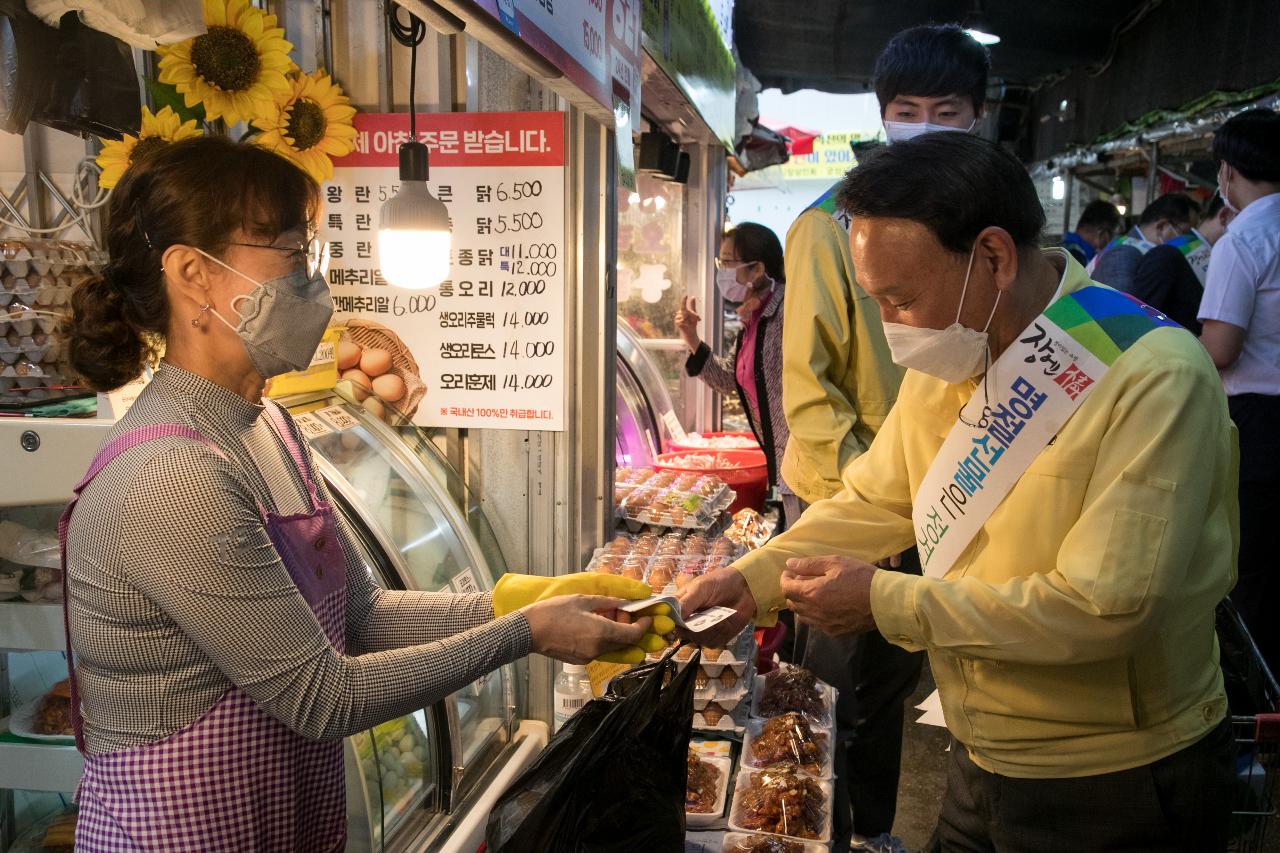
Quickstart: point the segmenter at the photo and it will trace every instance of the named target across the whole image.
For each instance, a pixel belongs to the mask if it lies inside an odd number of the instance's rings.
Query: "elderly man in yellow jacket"
[[[840,494],[812,506],[796,526],[730,568],[705,576],[684,591],[684,612],[727,603],[739,613],[713,630],[728,635],[753,618],[766,625],[783,606],[832,634],[877,630],[894,644],[928,652],[954,745],[938,833],[943,851],[1219,851],[1227,844],[1233,754],[1214,628],[1214,607],[1232,587],[1238,530],[1236,440],[1213,364],[1193,336],[1146,305],[1094,282],[1063,251],[1037,249],[1044,215],[1026,170],[997,146],[965,134],[928,134],[885,148],[846,177],[837,199],[853,216],[849,244],[860,284],[878,304],[894,359],[908,368],[895,408],[866,452],[846,468]],[[872,563],[915,544],[920,549],[923,577],[877,569]]]

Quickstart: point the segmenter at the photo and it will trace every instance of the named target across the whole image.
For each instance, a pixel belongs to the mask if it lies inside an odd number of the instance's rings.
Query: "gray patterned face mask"
[[[254,284],[254,291],[231,300],[231,307],[238,315],[239,323],[233,325],[215,309],[209,310],[239,336],[256,371],[264,379],[307,368],[310,364],[334,311],[329,289],[322,272],[318,270],[312,275],[303,270],[265,282],[259,282],[197,248],[206,257]]]

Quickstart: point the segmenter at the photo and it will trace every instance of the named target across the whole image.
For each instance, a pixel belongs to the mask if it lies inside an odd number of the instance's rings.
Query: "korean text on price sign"
[[[407,114],[357,114],[357,151],[335,162],[335,177],[324,186],[320,236],[330,241],[332,263],[328,274],[338,319],[355,318],[384,325],[400,337],[417,363],[428,392],[413,414],[413,422],[426,426],[553,430],[565,429],[565,330],[564,117],[556,112],[421,114],[417,116],[418,139],[430,149],[430,189],[448,208],[452,226],[450,276],[437,289],[405,290],[387,283],[378,266],[377,232],[380,207],[398,190],[398,150],[409,137]]]

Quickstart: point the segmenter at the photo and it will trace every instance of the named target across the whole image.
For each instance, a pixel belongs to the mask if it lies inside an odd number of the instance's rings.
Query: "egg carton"
[[[740,737],[744,734],[747,720],[747,702],[740,702],[730,709],[719,708],[717,703],[710,702],[700,709],[695,709],[692,726],[694,730]],[[708,706],[716,704],[717,715],[713,717],[708,712]]]
[[[15,333],[11,340],[0,335],[0,364],[9,365],[15,364],[21,359],[33,364],[39,364],[43,362],[56,362],[61,352],[61,340],[41,335],[38,342],[34,336],[19,337]]]
[[[13,276],[24,277],[34,271],[37,275],[58,274],[68,270],[101,268],[109,258],[106,253],[88,244],[53,240],[0,240],[0,262],[6,272]]]
[[[15,303],[7,306],[0,305],[0,335],[6,336],[11,332],[15,332],[20,336],[28,336],[38,333],[51,334],[57,331],[62,316],[36,312],[44,309],[33,309],[20,303]],[[4,300],[0,293],[0,303]]]

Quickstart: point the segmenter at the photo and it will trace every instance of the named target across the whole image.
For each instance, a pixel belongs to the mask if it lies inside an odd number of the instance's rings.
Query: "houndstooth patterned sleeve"
[[[133,581],[230,680],[269,713],[300,734],[319,739],[345,736],[441,699],[500,665],[529,653],[529,623],[517,613],[436,641],[358,656],[340,654],[331,646],[271,544],[248,489],[238,479],[236,469],[203,446],[189,443],[152,457],[125,496],[120,557]],[[199,484],[198,488],[156,490],[155,482]]]

